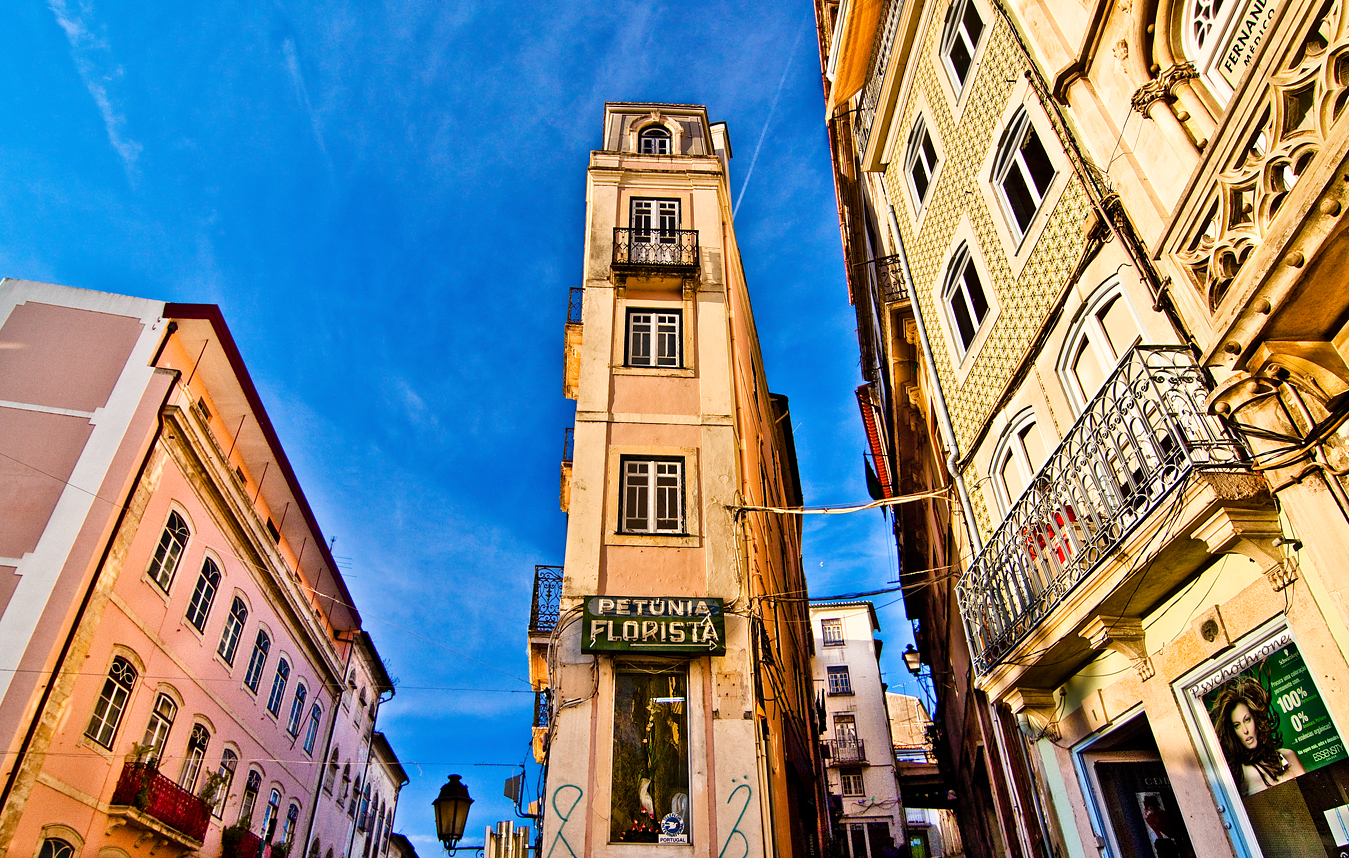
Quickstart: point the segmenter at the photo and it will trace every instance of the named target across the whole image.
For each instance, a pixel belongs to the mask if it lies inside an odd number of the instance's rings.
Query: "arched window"
[[[300,809],[298,803],[292,802],[288,807],[283,828],[282,837],[282,842],[286,844],[290,844],[295,834],[300,813]]]
[[[185,753],[182,771],[179,783],[187,792],[194,792],[197,780],[209,742],[210,734],[206,727],[197,722],[193,727]]]
[[[961,355],[968,351],[988,314],[990,306],[984,286],[975,265],[967,244],[962,243],[952,258],[949,266],[943,295],[953,330],[957,336]]]
[[[308,858],[319,858],[321,851],[320,838],[315,837],[308,851]]]
[[[190,536],[190,532],[182,517],[176,511],[170,513],[154,555],[147,571],[148,576],[166,593],[169,589],[181,554]]]
[[[370,817],[371,787],[367,781],[363,794],[361,794],[360,811],[358,821],[358,829],[362,831],[367,831],[369,825]]]
[[[319,704],[316,703],[311,706],[309,721],[303,745],[304,750],[306,754],[312,754],[320,727],[320,723],[322,714],[322,710]]]
[[[351,768],[350,761],[344,764],[342,775],[342,788],[338,799],[339,803],[344,802],[349,793],[351,785]]]
[[[1068,338],[1059,363],[1059,373],[1076,410],[1080,413],[1093,398],[1127,352],[1139,338],[1138,326],[1120,290],[1116,287],[1104,290],[1089,303]]]
[[[906,149],[905,168],[910,184],[910,190],[913,196],[915,211],[921,209],[924,203],[938,164],[938,157],[931,135],[928,130],[924,117],[920,114],[916,119],[910,133]]]
[[[1002,512],[1005,516],[1030,484],[1033,477],[1044,464],[1049,451],[1032,412],[1028,409],[1012,421],[995,451],[992,473],[995,491]]]
[[[274,679],[266,706],[268,711],[274,716],[278,717],[291,670],[289,662],[282,656],[278,662]]]
[[[640,130],[638,137],[638,148],[640,154],[671,155],[671,132],[666,128],[659,125],[652,125]]]
[[[1019,238],[1027,232],[1056,174],[1056,170],[1025,108],[1021,106],[1012,116],[999,141],[993,163],[991,179],[1005,207],[1015,234]]]
[[[223,809],[229,793],[238,762],[238,754],[230,748],[225,748],[222,753],[221,763],[218,769],[219,782],[211,795],[203,797],[213,801],[213,816],[220,818],[223,814]]]
[[[218,566],[208,557],[204,562],[186,614],[187,621],[200,632],[204,630],[221,577]]]
[[[984,28],[984,23],[973,0],[953,0],[947,11],[940,46],[940,52],[953,89],[958,94],[962,91],[971,74],[973,62]]]
[[[339,751],[335,747],[330,754],[327,776],[324,785],[324,790],[331,794],[333,792],[337,777],[338,771],[338,765]]]
[[[304,714],[304,709],[307,696],[307,688],[301,680],[297,685],[287,725],[287,732],[293,737],[298,735]]]
[[[248,616],[248,610],[243,600],[236,596],[233,600],[217,651],[226,663],[232,666],[245,623]]]
[[[354,817],[362,796],[362,781],[359,773],[355,779],[354,787],[348,807],[347,812],[349,817]]]
[[[138,674],[134,666],[125,658],[119,656],[114,658],[85,734],[89,738],[110,750],[130,693],[135,683]]]
[[[65,840],[58,838],[48,838],[43,841],[38,858],[75,858],[75,850],[73,846]]]
[[[248,667],[243,681],[250,691],[256,694],[258,689],[270,648],[270,638],[266,631],[259,628]]]
[[[258,770],[250,770],[247,776],[245,788],[241,800],[240,814],[238,820],[238,824],[246,828],[251,828],[251,819],[261,787],[262,776]]]
[[[1183,14],[1182,49],[1219,102],[1225,104],[1230,98],[1236,85],[1252,61],[1268,31],[1273,17],[1282,5],[1277,3],[1248,4],[1232,0],[1185,0]]]
[[[281,798],[280,792],[274,788],[270,791],[267,804],[264,813],[261,835],[264,842],[271,842],[274,836],[279,817]]]
[[[141,744],[145,746],[152,759],[161,759],[163,749],[176,716],[178,707],[173,698],[164,693],[160,693],[157,697]]]
[[[386,807],[385,811],[384,828],[381,846],[381,851],[387,852],[391,831],[393,815],[393,811]]]

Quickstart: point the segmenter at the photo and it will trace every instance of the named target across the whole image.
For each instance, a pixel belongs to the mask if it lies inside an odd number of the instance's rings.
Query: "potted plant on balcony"
[[[158,772],[159,761],[156,755],[154,746],[133,742],[129,761],[137,768],[137,787],[131,803],[137,810],[145,811],[149,807],[154,779],[154,775]]]
[[[257,855],[249,854],[244,847],[245,843],[253,839],[247,824],[237,823],[223,829],[221,841],[222,847],[222,858],[257,858]]]

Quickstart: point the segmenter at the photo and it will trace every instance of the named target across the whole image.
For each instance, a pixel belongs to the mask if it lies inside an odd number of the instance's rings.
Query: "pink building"
[[[379,660],[217,306],[180,305],[8,279],[0,281],[0,742],[5,752],[0,784],[0,852],[44,858],[131,856],[146,848],[158,855],[256,853],[260,840],[273,844],[272,853],[346,856],[342,845],[313,838],[334,733],[352,719],[346,678],[354,663]]]

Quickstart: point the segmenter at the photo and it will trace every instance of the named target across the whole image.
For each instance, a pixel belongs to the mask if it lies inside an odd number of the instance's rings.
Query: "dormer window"
[[[663,126],[653,125],[640,130],[638,137],[638,150],[640,154],[665,155],[671,154],[671,132]]]

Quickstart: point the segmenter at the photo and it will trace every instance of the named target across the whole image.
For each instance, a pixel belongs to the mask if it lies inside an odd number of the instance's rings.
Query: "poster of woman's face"
[[[1277,714],[1271,712],[1272,693],[1253,676],[1241,675],[1223,685],[1212,695],[1209,710],[1219,742],[1239,790],[1245,795],[1251,795],[1305,773],[1305,768],[1294,750],[1284,746],[1282,730]]]

